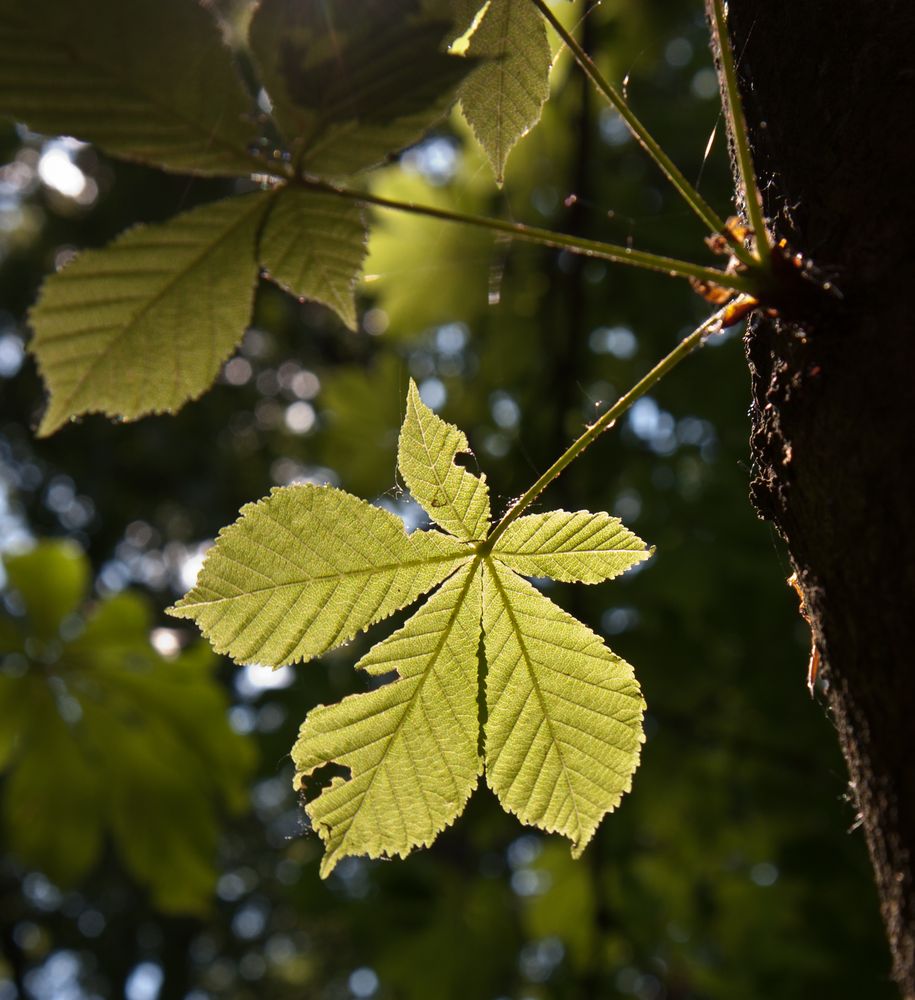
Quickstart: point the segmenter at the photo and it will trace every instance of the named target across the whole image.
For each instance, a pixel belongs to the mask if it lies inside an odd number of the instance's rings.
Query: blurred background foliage
[[[0,685],[0,754],[4,849],[0,872],[0,1000],[326,998],[523,1000],[891,997],[887,961],[864,845],[844,796],[846,778],[827,716],[804,690],[807,639],[779,545],[747,503],[748,381],[737,332],[717,339],[644,400],[550,489],[542,507],[609,509],[659,550],[645,568],[605,587],[550,587],[554,599],[595,628],[637,669],[648,703],[648,741],[633,790],[577,864],[561,842],[523,829],[480,788],[463,818],[430,849],[393,864],[347,859],[326,883],[318,880],[319,847],[291,790],[290,748],[307,709],[362,687],[350,667],[389,624],[316,663],[274,672],[222,662],[161,612],[192,583],[206,545],[243,504],[291,481],[329,482],[388,506],[414,525],[421,515],[397,485],[394,450],[409,376],[417,379],[425,401],[468,432],[499,508],[524,489],[598,410],[617,397],[707,312],[686,285],[409,216],[376,213],[356,335],[326,311],[262,285],[253,326],[212,391],[177,415],[118,426],[94,417],[39,442],[33,436],[44,394],[27,349],[26,311],[43,276],[81,248],[101,245],[133,221],[155,221],[228,192],[226,182],[181,179],[107,160],[90,147],[4,125],[0,140],[0,533],[5,558]],[[598,104],[561,55],[543,122],[515,151],[501,192],[469,135],[454,119],[371,180],[377,193],[474,210],[701,260],[702,234],[635,146],[617,117]],[[703,154],[720,112],[700,5],[692,0],[605,0],[577,30],[610,78],[628,80],[629,98],[702,191],[727,213],[729,184],[721,133],[709,159]]]

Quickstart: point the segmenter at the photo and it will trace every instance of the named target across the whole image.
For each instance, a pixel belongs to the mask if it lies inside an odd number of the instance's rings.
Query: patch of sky
[[[368,967],[361,967],[354,970],[348,978],[348,987],[351,995],[359,1000],[367,1000],[376,994],[380,985],[378,977],[374,970]]]
[[[433,136],[404,152],[400,160],[401,168],[408,173],[419,174],[429,183],[435,186],[444,186],[452,180],[459,169],[461,154],[455,141],[449,137]]]
[[[164,979],[163,971],[159,965],[153,962],[145,961],[136,965],[130,973],[125,983],[124,990],[126,1000],[156,1000],[159,996]]]
[[[630,329],[624,326],[615,326],[609,327],[603,326],[595,329],[589,336],[589,347],[595,354],[607,354],[622,360],[632,359],[638,348],[638,342],[636,337]]]

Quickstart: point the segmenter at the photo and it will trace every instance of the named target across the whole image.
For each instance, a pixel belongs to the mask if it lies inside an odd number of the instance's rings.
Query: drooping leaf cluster
[[[130,875],[149,889],[157,907],[167,912],[200,913],[208,908],[216,879],[215,858],[221,811],[240,812],[247,804],[248,783],[254,762],[252,745],[228,726],[226,698],[212,675],[218,661],[202,643],[171,658],[162,657],[150,644],[151,612],[140,596],[124,592],[85,607],[90,564],[74,543],[49,541],[22,555],[5,558],[9,601],[17,612],[0,617],[0,772],[4,773],[3,823],[13,854],[63,886],[77,885],[99,859],[109,837]]]
[[[629,786],[640,755],[643,703],[631,667],[610,651],[599,637],[544,596],[525,576],[595,584],[613,578],[650,555],[643,542],[606,513],[556,511],[519,517],[500,533],[493,532],[487,482],[455,461],[470,452],[467,436],[426,407],[411,382],[397,459],[406,486],[438,527],[406,534],[398,517],[334,488],[305,485],[276,489],[268,498],[244,508],[238,521],[223,530],[205,560],[197,584],[170,613],[195,620],[217,650],[237,659],[278,666],[313,658],[434,590],[426,603],[394,634],[374,646],[356,666],[374,676],[395,675],[392,682],[309,713],[293,752],[299,788],[316,770],[333,763],[349,769],[348,778],[335,777],[306,808],[313,825],[325,843],[324,876],[346,855],[405,855],[418,845],[427,845],[459,815],[482,773],[504,807],[526,822],[569,837],[577,857]],[[482,640],[484,667],[477,661]]]
[[[308,188],[306,178],[341,179],[375,166],[421,138],[459,99],[500,180],[509,149],[537,120],[548,90],[550,55],[545,29],[527,0],[490,0],[479,18],[482,0],[353,0],[343,5],[261,0],[253,12],[243,52],[231,51],[214,16],[196,0],[109,0],[37,1],[0,0],[0,112],[45,133],[75,135],[112,155],[170,171],[239,179],[239,196],[193,209],[164,224],[136,226],[102,249],[89,251],[47,281],[30,318],[35,332],[31,346],[51,397],[39,431],[48,435],[78,415],[94,411],[129,420],[151,413],[172,412],[207,389],[239,342],[250,315],[258,277],[262,273],[296,296],[321,302],[355,328],[354,289],[365,257],[366,221],[360,204]],[[448,51],[450,44],[474,27],[463,57]]]

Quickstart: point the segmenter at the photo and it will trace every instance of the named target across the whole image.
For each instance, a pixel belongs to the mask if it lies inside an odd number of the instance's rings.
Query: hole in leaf
[[[297,776],[296,789],[300,804],[304,807],[320,795],[326,787],[330,785],[334,778],[339,777],[349,780],[351,776],[351,769],[335,762],[330,762],[319,767],[313,772],[307,775],[302,774]]]
[[[458,451],[453,458],[453,464],[468,471],[478,471],[478,464],[475,457],[472,452],[466,451]]]

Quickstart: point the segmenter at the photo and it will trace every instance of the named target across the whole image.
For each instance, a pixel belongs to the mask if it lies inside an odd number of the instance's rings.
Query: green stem
[[[612,427],[619,418],[629,410],[636,401],[647,393],[666,375],[694,350],[701,345],[710,333],[717,332],[726,309],[721,309],[712,315],[684,339],[634,386],[593,423],[585,431],[536,481],[508,510],[488,535],[480,551],[490,551],[497,540],[504,532],[544,490],[553,481],[605,431]]]
[[[729,117],[741,181],[744,189],[747,217],[755,236],[756,249],[760,262],[767,265],[771,253],[762,206],[762,201],[758,187],[751,154],[746,122],[740,100],[736,68],[726,22],[724,0],[713,0],[713,27],[719,52],[724,79]]]
[[[758,285],[751,276],[727,273],[721,270],[622,246],[586,239],[496,218],[476,215],[420,204],[395,200],[348,188],[311,177],[300,177],[297,182],[309,189],[353,201],[393,210],[471,226],[507,235],[522,241],[566,250],[589,257],[604,259],[678,277],[692,278],[743,293],[753,294]]]
[[[758,264],[757,260],[743,244],[727,228],[724,222],[685,177],[631,109],[622,94],[603,76],[590,56],[561,23],[543,0],[531,0],[554,29],[571,52],[579,66],[625,122],[631,133],[660,169],[674,188],[694,213],[712,233],[720,233],[730,244],[736,257],[751,269]]]

